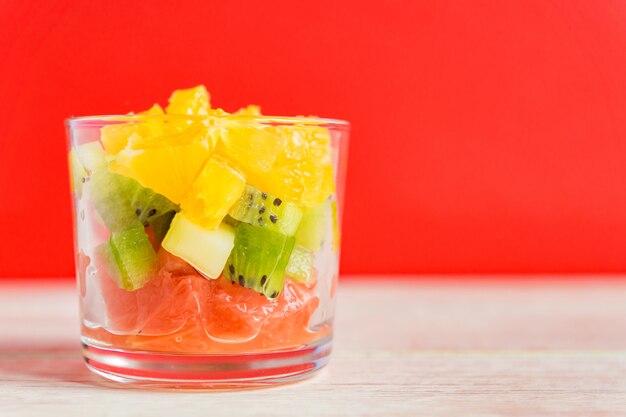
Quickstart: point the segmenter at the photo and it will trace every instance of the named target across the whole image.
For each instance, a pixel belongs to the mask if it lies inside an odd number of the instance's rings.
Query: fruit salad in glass
[[[110,379],[133,383],[203,387],[245,387],[284,382],[302,378],[323,366],[329,360],[334,298],[338,272],[341,201],[349,125],[342,121],[309,117],[263,117],[258,106],[249,106],[232,113],[211,106],[209,94],[203,86],[173,92],[165,109],[156,104],[147,111],[117,116],[80,117],[68,119],[69,163],[74,208],[77,278],[80,291],[81,333],[85,360],[90,369]]]

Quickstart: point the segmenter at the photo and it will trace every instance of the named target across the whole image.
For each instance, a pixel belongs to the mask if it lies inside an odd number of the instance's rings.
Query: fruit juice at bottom
[[[83,341],[89,345],[134,351],[200,354],[226,354],[286,350],[307,346],[330,337],[338,262],[339,233],[335,193],[337,151],[328,129],[302,120],[297,123],[267,123],[252,106],[231,115],[211,107],[204,87],[174,92],[165,111],[157,105],[139,116],[120,117],[101,125],[96,140],[73,136],[69,157],[76,214],[77,272],[80,290]]]

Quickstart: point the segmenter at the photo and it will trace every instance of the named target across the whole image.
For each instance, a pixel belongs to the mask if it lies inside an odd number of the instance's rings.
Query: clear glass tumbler
[[[324,366],[329,360],[339,260],[341,217],[349,123],[339,120],[258,116],[223,115],[203,116],[141,115],[68,118],[69,160],[75,224],[76,267],[80,299],[81,338],[86,365],[94,372],[114,381],[147,385],[199,388],[243,388],[299,380]]]

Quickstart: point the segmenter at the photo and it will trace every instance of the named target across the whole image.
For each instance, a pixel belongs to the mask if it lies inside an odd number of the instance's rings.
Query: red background
[[[345,212],[342,269],[345,273],[500,272],[626,272],[626,1],[410,1],[368,2],[359,1],[271,2],[226,1],[102,2],[49,0],[45,2],[5,0],[0,5],[0,277],[69,276],[73,274],[70,213],[63,120],[66,116],[125,112],[148,107],[155,99],[163,104],[172,89],[206,83],[215,104],[230,111],[248,103],[260,103],[268,114],[310,114],[347,119],[353,123]]]

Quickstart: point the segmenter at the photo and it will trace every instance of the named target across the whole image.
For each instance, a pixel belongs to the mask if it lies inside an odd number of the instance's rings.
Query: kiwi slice
[[[293,249],[286,268],[286,275],[295,281],[305,283],[309,283],[313,276],[313,253],[297,245]]]
[[[302,217],[302,212],[297,206],[292,203],[286,202],[275,196],[269,193],[261,191],[247,184],[240,198],[230,209],[229,214],[232,218],[255,226],[259,226],[289,236],[293,236],[299,224]]]
[[[68,156],[69,167],[70,171],[71,183],[70,183],[72,192],[75,192],[78,198],[82,198],[82,189],[83,185],[88,179],[90,173],[99,168],[106,166],[107,162],[105,152],[100,143],[95,140],[94,142],[86,143],[71,149]]]
[[[136,180],[111,172],[108,168],[108,161],[104,150],[99,142],[89,142],[71,150],[69,157],[74,189],[82,193],[82,183],[88,183],[89,195],[94,206],[107,227],[113,232],[124,230],[140,225],[148,226],[152,220],[172,210],[179,210],[176,205],[163,196],[143,187]],[[80,190],[77,184],[81,185]]]
[[[88,179],[89,196],[96,210],[105,224],[111,232],[117,232],[142,225],[130,203],[131,203],[128,193],[129,189],[133,187],[133,180],[111,172],[105,167],[94,170]]]
[[[234,247],[226,264],[226,276],[233,282],[254,290],[270,298],[277,298],[281,293],[284,285],[285,275],[285,270],[294,246],[294,237],[285,235],[261,226],[254,226],[242,222],[235,229]]]
[[[157,256],[143,226],[140,225],[123,231],[112,233],[109,241],[96,248],[96,253],[103,261],[104,266],[111,277],[119,287],[127,291],[133,291],[143,287],[151,278],[155,274],[156,266]]]
[[[328,200],[319,205],[309,208],[304,214],[295,235],[296,241],[297,244],[309,250],[314,251],[318,250],[322,244],[324,240],[329,218],[331,215],[331,202]]]
[[[163,196],[143,187],[136,181],[130,178],[110,172],[106,166],[95,170],[89,178],[89,186],[91,201],[107,227],[113,232],[124,230],[140,225],[149,226],[152,220],[157,218],[161,215],[179,209],[176,205]]]
[[[152,224],[153,220],[167,213],[178,210],[178,206],[162,195],[158,194],[147,188],[142,187],[138,182],[129,178],[125,177],[125,180],[130,180],[132,183],[127,182],[127,195],[132,195],[131,199],[131,207],[140,222],[146,227]]]

